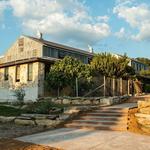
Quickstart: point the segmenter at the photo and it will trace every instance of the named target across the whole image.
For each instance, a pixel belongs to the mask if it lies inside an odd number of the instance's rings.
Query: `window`
[[[28,65],[28,81],[32,81],[33,77],[33,64],[31,63],[29,64]]]
[[[57,58],[58,56],[58,50],[54,48],[44,46],[43,51],[43,56],[52,57]]]
[[[16,66],[16,82],[20,82],[20,66]]]
[[[4,70],[4,79],[5,81],[8,80],[9,77],[8,68],[7,66]]]

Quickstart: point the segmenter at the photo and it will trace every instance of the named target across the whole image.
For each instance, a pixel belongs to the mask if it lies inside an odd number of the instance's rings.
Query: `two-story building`
[[[16,88],[20,86],[24,87],[26,95],[25,96],[25,100],[30,100],[34,101],[39,98],[44,96],[44,81],[46,73],[49,72],[50,66],[52,64],[56,61],[65,57],[66,56],[71,56],[76,58],[80,60],[84,63],[87,63],[92,59],[93,53],[79,49],[67,46],[52,42],[48,41],[42,39],[42,37],[38,38],[27,36],[21,36],[8,50],[4,56],[0,57],[0,102],[5,101],[11,101],[15,99],[13,91]]]

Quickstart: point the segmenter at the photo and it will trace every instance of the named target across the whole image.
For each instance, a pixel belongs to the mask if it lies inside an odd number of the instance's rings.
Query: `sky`
[[[16,40],[20,35],[28,35],[37,37],[39,32],[43,33],[43,37],[44,39],[78,48],[88,51],[89,46],[93,48],[95,53],[105,52],[109,52],[118,54],[122,54],[126,53],[130,57],[134,58],[139,57],[143,57],[150,58],[150,0],[0,0],[0,55],[4,55],[7,50]]]

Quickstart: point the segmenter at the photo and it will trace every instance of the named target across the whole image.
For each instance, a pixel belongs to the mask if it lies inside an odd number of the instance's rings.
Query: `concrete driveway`
[[[150,150],[150,136],[136,134],[128,132],[111,131],[93,130],[78,129],[66,128],[60,128],[62,129],[58,129],[51,131],[44,132],[27,136],[17,138],[17,140],[19,140],[27,142],[31,142],[37,144],[45,145],[54,147],[58,148],[62,148],[65,150]]]

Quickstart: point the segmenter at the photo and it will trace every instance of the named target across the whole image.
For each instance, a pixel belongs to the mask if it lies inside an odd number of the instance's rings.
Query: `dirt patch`
[[[132,108],[134,109],[130,109],[129,112],[129,116],[128,129],[130,132],[138,133],[139,134],[150,135],[150,134],[144,132],[140,129],[140,125],[138,124],[136,119],[135,114],[136,113],[138,112],[138,108]]]
[[[27,135],[40,132],[42,131],[46,131],[48,128],[43,127],[41,126],[42,127],[36,126],[25,126],[17,125],[13,123],[0,123],[0,138],[13,138],[25,135]]]
[[[43,146],[30,143],[23,142],[11,139],[0,139],[0,150],[63,150],[61,149],[54,148],[47,146]]]

